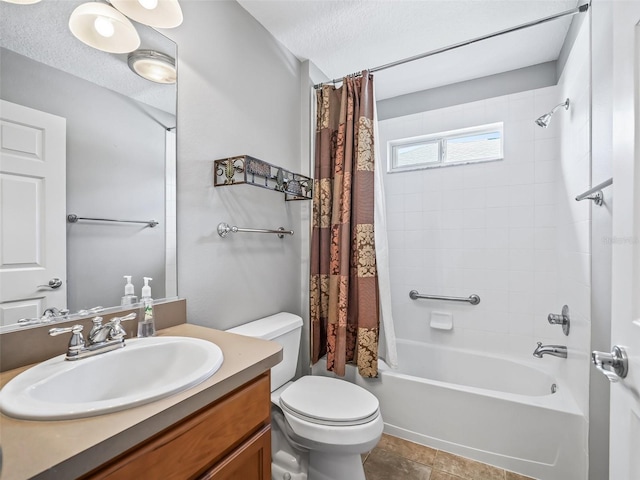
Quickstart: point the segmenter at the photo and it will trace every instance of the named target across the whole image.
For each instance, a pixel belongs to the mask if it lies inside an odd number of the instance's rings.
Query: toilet
[[[283,346],[283,361],[271,369],[272,433],[272,480],[365,480],[361,454],[370,451],[378,442],[384,429],[377,398],[365,389],[346,381],[324,376],[306,376],[294,381],[302,329],[302,318],[288,313],[279,313],[228,330],[228,332],[274,341]]]

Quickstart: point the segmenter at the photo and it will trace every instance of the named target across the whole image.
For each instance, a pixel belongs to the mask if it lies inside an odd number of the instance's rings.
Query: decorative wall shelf
[[[242,155],[214,161],[214,186],[227,186],[243,184],[247,184],[284,193],[286,200],[312,200],[312,193],[313,179],[271,164],[247,155]]]

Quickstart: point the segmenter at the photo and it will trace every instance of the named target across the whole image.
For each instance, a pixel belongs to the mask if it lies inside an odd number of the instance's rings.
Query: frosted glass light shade
[[[157,83],[168,84],[175,84],[177,75],[175,65],[175,60],[171,57],[165,54],[151,50],[139,50],[129,54],[128,59],[129,67],[138,75],[146,79]]]
[[[126,16],[138,22],[157,28],[171,28],[179,26],[183,20],[183,16],[181,8],[177,0],[111,0],[111,4]]]
[[[128,53],[140,47],[140,38],[133,24],[120,12],[105,3],[90,2],[79,5],[72,13],[69,20],[69,27],[74,36],[84,43],[94,48],[111,53]]]
[[[42,0],[1,0],[7,3],[20,4],[24,5],[33,4],[40,2]]]

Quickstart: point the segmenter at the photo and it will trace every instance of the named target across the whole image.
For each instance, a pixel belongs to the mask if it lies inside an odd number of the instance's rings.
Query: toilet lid
[[[283,409],[310,422],[333,425],[338,424],[352,425],[365,423],[370,421],[378,415],[379,402],[375,396],[366,390],[356,385],[346,381],[328,377],[316,376],[305,376],[296,381],[282,392],[280,399],[280,404]]]

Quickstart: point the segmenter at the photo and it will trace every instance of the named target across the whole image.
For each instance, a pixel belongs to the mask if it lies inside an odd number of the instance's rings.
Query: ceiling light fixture
[[[19,4],[24,5],[26,5],[38,3],[42,0],[1,0],[7,3]]]
[[[181,8],[177,0],[110,0],[112,5],[126,16],[138,22],[157,28],[173,28],[179,26],[183,20],[183,16]]]
[[[69,27],[74,36],[84,43],[94,48],[111,53],[125,53],[132,52],[140,46],[140,38],[133,24],[121,13],[106,3],[90,2],[79,5],[72,13],[69,20]]]
[[[177,75],[175,64],[175,59],[170,56],[163,53],[152,50],[138,50],[129,54],[128,59],[128,66],[138,75],[146,79],[157,83],[166,84],[175,84]]]

